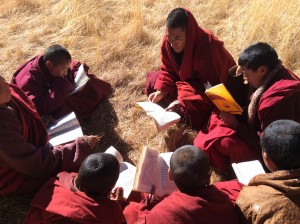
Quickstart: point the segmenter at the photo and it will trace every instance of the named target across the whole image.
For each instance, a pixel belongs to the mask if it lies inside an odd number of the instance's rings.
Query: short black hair
[[[300,125],[298,122],[290,120],[277,120],[268,125],[264,131],[261,137],[261,143],[262,149],[268,156],[277,166],[281,170],[288,170],[293,169],[300,168]]]
[[[183,8],[174,8],[169,14],[167,18],[167,27],[170,28],[183,28],[185,30],[187,29],[188,23],[188,16],[186,12]]]
[[[80,167],[76,181],[76,183],[79,189],[84,192],[89,196],[93,198],[99,196],[108,196],[111,191],[115,185],[117,180],[119,176],[120,166],[118,160],[113,155],[106,153],[95,153],[88,156],[83,162]]]
[[[62,45],[54,44],[56,45],[52,45],[46,49],[46,50],[44,54],[43,59],[46,63],[46,61],[50,61],[55,65],[63,64],[64,63],[72,60],[71,56],[67,49],[61,46]]]
[[[259,42],[249,46],[241,52],[241,53],[238,59],[238,63],[240,66],[244,66],[248,69],[255,71],[261,66],[265,66],[270,70],[272,70],[278,63],[279,62],[278,55],[274,48],[272,48],[269,44],[261,42]]]
[[[185,193],[190,194],[195,190],[200,187],[202,187],[209,184],[210,168],[209,162],[204,152],[198,148],[192,145],[186,145],[177,149],[172,155],[170,161],[170,171],[176,185],[180,191]]]

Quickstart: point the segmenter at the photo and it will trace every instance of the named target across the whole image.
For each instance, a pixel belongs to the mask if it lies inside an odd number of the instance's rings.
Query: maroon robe
[[[86,224],[121,224],[123,217],[122,210],[118,203],[107,198],[103,198],[97,201],[87,196],[84,192],[76,191],[73,185],[73,179],[78,175],[75,173],[71,173],[63,172],[59,174],[57,179],[52,178],[42,187],[33,200],[28,214],[24,223],[25,224],[48,224],[52,223],[71,224],[77,223]]]
[[[57,77],[53,77],[48,70],[43,59],[43,55],[39,55],[20,66],[13,76],[11,82],[21,88],[35,105],[40,115],[51,115],[55,118],[60,118],[73,110],[79,114],[83,114],[91,111],[101,102],[107,97],[111,88],[110,84],[102,80],[96,78],[96,76],[89,74],[90,79],[82,90],[74,94],[69,96],[69,94],[73,88],[72,83],[79,67],[81,63],[76,61],[72,62],[67,77],[69,78]],[[87,66],[84,67],[88,70]]]
[[[14,85],[10,85],[10,88],[12,97],[8,105],[0,108],[0,115],[1,119],[0,126],[0,195],[7,195],[13,193],[30,193],[34,192],[46,182],[48,178],[57,174],[57,172],[65,170],[70,171],[77,171],[84,158],[91,153],[91,147],[81,138],[76,139],[74,143],[52,147],[48,146],[48,135],[46,129],[32,103],[22,91]]]
[[[246,122],[240,121],[237,130],[230,129],[223,121],[221,121],[217,114],[212,114],[207,131],[200,131],[194,141],[194,145],[204,150],[210,161],[211,165],[221,171],[227,172],[232,163],[248,161],[256,159],[261,159],[261,150],[259,142],[260,135],[267,126],[272,122],[279,119],[288,119],[300,122],[300,81],[298,77],[290,71],[282,66],[275,76],[270,82],[259,100],[258,110],[255,117],[253,127]]]
[[[158,103],[165,107],[173,101],[178,99],[183,108],[180,112],[184,120],[196,128],[201,128],[207,121],[213,107],[212,103],[204,93],[204,83],[208,82],[212,85],[227,82],[229,69],[235,65],[234,59],[224,47],[223,42],[208,31],[199,27],[194,17],[189,10],[185,10],[188,16],[188,27],[186,33],[186,44],[181,65],[176,64],[171,51],[171,47],[168,42],[166,34],[164,36],[161,51],[162,64],[160,72],[155,72],[148,74],[146,84],[146,94],[148,95],[157,90],[161,90],[169,94]]]
[[[169,196],[165,198],[151,209],[151,205],[147,205],[144,201],[140,203],[131,202],[125,209],[124,212],[125,218],[128,224],[136,223],[137,224],[147,223],[152,224],[163,224],[167,223],[178,224],[194,223],[201,224],[212,224],[210,223],[219,224],[233,224],[238,223],[237,215],[235,209],[235,201],[239,193],[243,186],[242,184],[236,181],[230,181],[226,182],[220,182],[209,186],[203,187],[197,190],[194,195],[188,195],[178,191],[174,192]]]

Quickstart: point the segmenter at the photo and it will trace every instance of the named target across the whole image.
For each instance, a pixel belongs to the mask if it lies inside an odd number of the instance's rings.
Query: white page
[[[174,152],[168,152],[166,153],[161,153],[160,156],[160,188],[158,189],[157,190],[156,194],[160,196],[168,195],[172,193],[173,191],[178,190],[178,189],[174,181],[169,179],[168,172],[168,170],[170,166],[170,159],[173,153]]]
[[[118,187],[122,187],[124,191],[124,198],[126,198],[127,199],[133,188],[134,181],[136,172],[136,167],[133,165],[127,162],[122,162],[120,168],[120,174],[115,186]]]
[[[121,167],[122,161],[123,163],[123,158],[119,151],[115,148],[112,146],[111,146],[104,152],[110,154],[116,157]]]
[[[83,64],[81,64],[78,70],[75,78],[74,81],[75,82],[74,89],[69,95],[73,94],[81,90],[87,82],[89,79],[89,78],[86,73],[84,69],[84,68]]]
[[[155,121],[158,127],[158,130],[161,131],[173,124],[174,124],[180,121],[180,115],[175,112],[169,111],[167,111],[160,106],[154,103],[150,102],[137,102],[137,106],[138,105],[143,108],[147,115],[153,118]]]
[[[239,181],[245,185],[248,185],[249,181],[256,175],[265,173],[265,172],[261,164],[258,160],[252,160],[254,161],[250,161],[238,163],[233,163],[232,166],[237,177]]]
[[[81,127],[77,127],[77,128],[70,131],[57,136],[50,139],[49,143],[54,146],[69,142],[74,140],[78,137],[82,137],[83,135]]]
[[[80,126],[79,122],[74,112],[71,113],[66,115],[60,119],[58,120],[56,124],[48,128],[48,130],[47,130],[50,137],[53,136],[53,137],[61,132],[65,132],[66,131],[74,128]]]

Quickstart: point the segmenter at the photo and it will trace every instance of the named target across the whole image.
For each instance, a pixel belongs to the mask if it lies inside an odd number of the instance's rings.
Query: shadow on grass
[[[124,160],[133,164],[133,163],[128,156],[128,152],[133,148],[124,141],[116,131],[115,129],[118,124],[118,118],[116,114],[112,104],[110,102],[108,98],[107,100],[100,104],[91,114],[83,117],[79,116],[78,115],[78,119],[81,125],[84,135],[103,135],[100,142],[95,146],[94,152],[103,152],[112,145],[122,154]]]

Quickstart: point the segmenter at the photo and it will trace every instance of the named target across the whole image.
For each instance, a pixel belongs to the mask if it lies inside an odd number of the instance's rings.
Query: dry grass
[[[200,25],[213,31],[223,41],[236,60],[240,51],[248,45],[257,41],[266,41],[276,48],[283,63],[297,74],[300,75],[300,40],[300,0],[281,1],[277,0],[270,1],[260,0],[247,1],[243,0],[176,1],[146,0],[88,0],[12,0],[10,1],[1,1],[0,10],[0,27],[1,73],[8,81],[20,63],[42,52],[51,44],[58,43],[68,48],[74,58],[86,62],[90,67],[91,71],[99,77],[110,82],[116,90],[110,99],[98,111],[101,119],[96,121],[100,128],[106,130],[106,137],[99,147],[101,150],[110,144],[114,145],[132,160],[136,163],[141,146],[146,144],[158,148],[162,151],[171,150],[178,145],[192,142],[192,137],[196,134],[191,130],[187,130],[183,127],[176,127],[165,133],[156,134],[154,122],[133,106],[135,102],[147,99],[143,94],[146,72],[157,69],[160,64],[160,46],[165,27],[166,14],[173,8],[181,6],[189,8],[195,16]],[[0,211],[8,208],[1,206]],[[96,130],[85,130],[92,133]],[[173,141],[166,143],[165,139]]]

